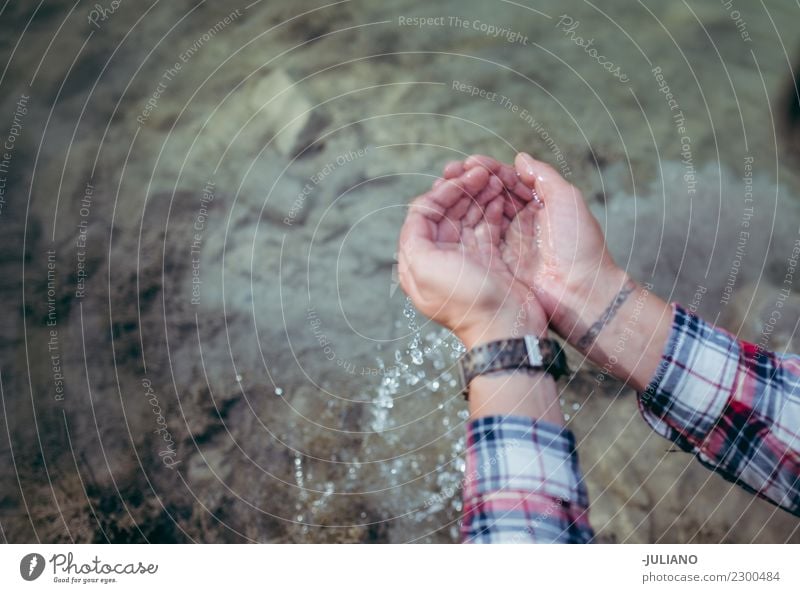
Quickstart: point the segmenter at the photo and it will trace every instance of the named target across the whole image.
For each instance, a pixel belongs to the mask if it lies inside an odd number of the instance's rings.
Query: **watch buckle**
[[[540,368],[544,366],[543,356],[539,344],[539,339],[532,335],[525,335],[523,338],[526,348],[529,366],[536,368]]]
[[[463,355],[462,358],[458,360],[457,366],[461,387],[461,392],[464,398],[468,400],[469,386],[466,380],[466,376],[464,372],[463,363]]]

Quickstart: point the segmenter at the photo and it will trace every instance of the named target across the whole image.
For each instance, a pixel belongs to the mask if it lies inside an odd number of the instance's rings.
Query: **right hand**
[[[518,279],[535,290],[537,299],[547,314],[552,327],[568,341],[578,340],[584,328],[594,322],[626,281],[626,275],[615,263],[607,248],[601,227],[586,205],[580,191],[566,180],[550,165],[535,159],[526,153],[519,153],[513,167],[482,155],[470,156],[463,164],[464,170],[484,167],[503,181],[511,196],[510,202],[520,209],[530,200],[534,190],[544,205],[536,214],[536,224],[530,227],[531,234],[525,239],[536,246],[536,256],[514,272]]]

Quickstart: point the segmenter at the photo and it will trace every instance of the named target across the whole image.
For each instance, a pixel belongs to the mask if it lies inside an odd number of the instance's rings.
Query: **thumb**
[[[517,174],[524,184],[536,191],[545,203],[554,201],[573,200],[578,195],[575,187],[564,179],[555,168],[545,162],[534,159],[531,155],[521,152],[516,157],[514,163]]]

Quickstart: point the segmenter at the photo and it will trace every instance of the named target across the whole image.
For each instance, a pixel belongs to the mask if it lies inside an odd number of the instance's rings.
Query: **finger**
[[[463,161],[449,161],[445,166],[443,170],[443,178],[448,179],[458,177],[464,173],[465,169]]]
[[[515,168],[521,181],[528,187],[536,190],[543,202],[554,199],[566,197],[573,200],[576,189],[568,182],[549,164],[535,159],[527,153],[519,153],[515,159]]]
[[[511,204],[514,214],[527,207],[531,203],[530,199],[526,200],[522,200],[515,194],[509,192],[505,194],[506,201]],[[526,189],[530,195],[530,189],[526,188]]]
[[[436,188],[449,179],[455,178],[463,174],[465,171],[462,161],[450,161],[445,166],[443,172],[442,177],[435,179],[432,185],[432,188]]]
[[[507,164],[485,155],[470,155],[464,162],[464,167],[467,169],[478,167],[484,168],[499,178],[507,190],[524,202],[528,202],[532,200],[531,188],[527,187],[519,178],[516,171],[513,166]]]
[[[446,211],[443,220],[448,219],[452,221],[459,221],[463,218],[471,204],[477,200],[464,194],[461,199],[455,202],[455,204]]]
[[[464,247],[468,251],[478,251],[478,242],[476,238],[475,229],[468,227],[464,227],[466,228],[462,228],[460,240]]]
[[[498,198],[486,205],[483,218],[479,224],[475,227],[475,232],[476,240],[479,245],[489,245],[499,243],[500,237],[500,231],[503,219],[504,201],[502,198]]]
[[[489,179],[486,187],[477,194],[476,198],[471,203],[462,220],[462,225],[468,227],[473,227],[479,222],[483,215],[485,205],[501,194],[503,190],[502,182],[496,176],[492,175]]]
[[[503,205],[504,200],[503,196],[499,196],[485,206],[484,217],[488,224],[494,227],[499,228],[502,222],[503,217],[504,203]]]
[[[476,226],[483,216],[483,208],[476,202],[472,202],[467,212],[462,220],[462,227],[474,228]]]
[[[479,192],[475,198],[475,201],[482,206],[489,202],[501,193],[504,188],[501,180],[496,175],[491,175],[485,187]]]
[[[534,237],[536,212],[535,207],[529,203],[526,207],[522,208],[511,224],[513,229],[518,233],[520,237]]]
[[[436,223],[423,214],[424,207],[417,206],[417,208],[411,207],[408,213],[400,232],[399,245],[401,251],[407,251],[417,247],[427,247],[431,245],[435,239],[436,233]]]
[[[502,180],[504,185],[512,195],[523,203],[529,203],[533,198],[533,192],[531,188],[525,185],[518,175],[514,167],[505,163],[501,163],[500,170],[495,174]]]
[[[469,169],[477,167],[482,167],[495,174],[500,169],[501,162],[489,156],[478,154],[474,154],[466,158],[463,163],[464,169]]]
[[[449,179],[437,187],[430,190],[412,202],[412,209],[422,207],[425,215],[433,220],[438,222],[449,208],[465,196],[471,197],[476,196],[479,191],[485,187],[488,182],[489,174],[483,169],[473,169],[454,179]]]
[[[460,219],[453,220],[448,217],[444,217],[437,225],[437,234],[436,239],[438,243],[456,243],[460,240],[462,225],[462,223]]]
[[[437,241],[442,242],[458,242],[462,224],[462,220],[470,207],[474,201],[465,195],[462,199],[456,202],[453,207],[448,209],[437,225]]]
[[[510,219],[504,215],[502,219],[500,230],[502,236],[506,233],[510,227],[512,220],[513,219]]]

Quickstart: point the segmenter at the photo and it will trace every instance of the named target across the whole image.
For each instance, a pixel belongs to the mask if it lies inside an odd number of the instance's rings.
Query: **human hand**
[[[607,249],[601,227],[587,207],[579,190],[563,178],[553,167],[524,153],[519,153],[513,166],[482,155],[471,156],[459,165],[450,165],[445,176],[463,175],[476,170],[483,170],[501,180],[506,188],[505,214],[510,217],[534,207],[535,219],[533,224],[520,225],[521,241],[532,247],[515,271],[517,280],[534,291],[553,328],[571,343],[579,342],[585,330],[601,316],[604,309],[629,280],[623,271],[616,265]],[[536,208],[537,200],[541,202],[542,208]]]
[[[400,234],[398,255],[400,284],[420,312],[450,329],[469,348],[483,342],[525,334],[544,335],[547,327],[546,317],[540,305],[520,277],[522,263],[531,260],[533,246],[527,239],[533,231],[534,208],[507,209],[503,181],[482,166],[465,170],[461,163],[451,163],[445,170],[445,179],[436,180],[433,188],[413,201]]]

